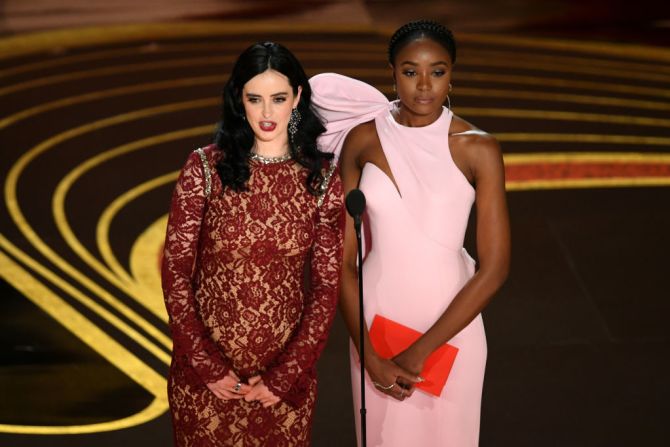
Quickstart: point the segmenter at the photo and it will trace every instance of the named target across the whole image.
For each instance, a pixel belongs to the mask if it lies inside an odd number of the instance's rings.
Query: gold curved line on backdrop
[[[93,51],[88,53],[75,55],[55,56],[49,60],[24,64],[0,70],[0,77],[7,77],[19,74],[78,63],[102,60],[108,60],[112,58],[139,55],[160,55],[192,51],[213,51],[242,50],[247,44],[242,41],[223,41],[225,42],[194,44],[190,43],[183,44],[170,42],[148,42],[129,48]],[[314,50],[314,51],[324,51],[340,50],[344,51],[380,53],[385,57],[386,44],[378,44],[330,41],[320,43],[316,42],[294,41],[281,41],[281,43],[295,52]]]
[[[670,164],[670,154],[662,153],[634,152],[549,152],[542,153],[538,152],[536,153],[520,153],[504,154],[504,161],[506,165],[526,164],[557,163],[575,162],[582,163],[599,163],[652,164]]]
[[[581,189],[611,187],[635,187],[670,186],[670,177],[658,177],[654,178],[638,177],[611,177],[607,178],[579,179],[563,179],[549,180],[527,181],[512,181],[506,182],[506,189],[509,191],[524,191],[535,190],[558,189]]]
[[[0,252],[0,273],[20,292],[104,358],[155,397],[150,405],[134,415],[113,421],[84,425],[62,426],[32,426],[0,424],[0,432],[28,434],[75,434],[114,430],[136,426],[154,419],[162,414],[168,409],[165,379],[72,307],[20,266]],[[91,301],[89,307],[98,308],[95,312],[101,316],[109,312],[46,268],[24,253],[0,233],[0,246],[9,254],[71,296],[79,295],[76,299],[81,302]],[[109,314],[111,321],[118,318]]]
[[[156,312],[156,308],[146,306],[141,293],[136,289],[134,282],[125,272],[122,268],[116,270],[110,265],[112,272],[85,248],[74,233],[68,221],[65,209],[65,201],[72,186],[76,181],[92,169],[109,160],[122,155],[164,142],[182,138],[186,138],[211,132],[212,126],[201,126],[197,128],[175,131],[147,138],[123,145],[98,154],[75,167],[59,182],[55,190],[52,201],[52,208],[55,224],[61,235],[71,249],[90,267],[108,281],[133,298],[139,303],[146,307],[156,315],[162,318],[164,312]],[[111,247],[101,247],[109,251],[101,252],[103,259],[111,253]],[[103,218],[109,216],[110,208],[114,206],[114,201],[102,214]],[[161,342],[169,348],[171,342],[165,335]],[[168,106],[159,112],[166,113],[170,111]]]
[[[670,164],[670,154],[660,153],[642,153],[594,152],[561,152],[559,153],[531,153],[503,154],[504,162],[506,166],[533,164],[582,163],[646,164]],[[600,188],[605,187],[635,187],[670,186],[670,176],[664,177],[606,177],[567,179],[545,179],[510,181],[506,181],[506,190],[511,191],[520,191],[554,189]]]
[[[658,70],[652,73],[640,72],[630,72],[622,73],[612,69],[596,67],[589,65],[580,66],[563,64],[539,62],[532,60],[514,60],[463,56],[459,61],[454,73],[471,68],[484,67],[505,68],[511,71],[522,69],[554,73],[593,75],[608,78],[619,78],[625,80],[650,81],[670,83],[670,67],[667,74],[659,74]],[[385,54],[376,53],[372,56],[364,54],[346,56],[350,60],[378,60],[381,68],[390,76],[387,59]],[[306,56],[301,56],[300,59],[311,60],[330,60],[338,53],[329,53],[317,54]]]
[[[522,53],[510,51],[480,50],[476,49],[468,49],[460,64],[469,65],[500,66],[514,68],[522,67],[552,71],[598,74],[614,77],[670,81],[670,75],[659,74],[658,71],[670,73],[670,67],[630,62],[557,55],[547,56],[530,53]],[[146,44],[130,48],[98,51],[91,53],[72,56],[63,56],[53,60],[37,62],[0,70],[0,78],[18,74],[75,63],[109,59],[113,57],[120,57],[147,54],[156,54],[160,55],[190,51],[206,51],[239,50],[241,42],[220,42],[218,43],[192,44]],[[313,50],[326,51],[322,57],[332,58],[332,54],[342,50],[350,52],[362,53],[369,52],[367,59],[378,59],[385,63],[386,59],[386,45],[345,42],[328,42],[322,43],[294,41],[282,42],[296,53]],[[630,72],[622,74],[616,70],[650,70],[643,73]],[[360,57],[364,55],[346,53],[348,57]],[[513,55],[513,62],[509,61]]]
[[[616,115],[575,112],[542,110],[489,108],[483,107],[457,107],[458,113],[467,116],[510,118],[556,121],[567,121],[620,124],[640,126],[663,127],[670,127],[670,119],[655,118],[626,115]]]
[[[237,55],[223,55],[221,56],[209,56],[174,59],[118,65],[93,69],[75,71],[64,74],[52,75],[24,81],[0,88],[0,96],[3,96],[39,87],[43,87],[65,82],[88,79],[99,77],[142,72],[156,70],[172,68],[192,68],[202,66],[214,66],[228,63],[231,64],[237,59]],[[390,71],[386,67],[383,72],[387,74]],[[362,59],[369,59],[368,55],[363,55]],[[322,60],[317,53],[315,56],[318,60]],[[316,72],[327,71],[322,69]],[[307,56],[304,60],[310,60]]]
[[[580,66],[588,71],[591,67],[600,67],[604,69],[620,69],[649,70],[643,75],[655,79],[669,79],[663,75],[658,75],[658,71],[670,73],[670,67],[634,62],[615,60],[601,60],[588,57],[581,57],[556,55],[548,56],[511,50],[506,51],[496,50],[482,50],[475,48],[467,48],[461,60],[465,60],[467,64],[474,58],[481,58],[486,61],[494,61],[498,65],[517,67],[520,59],[526,58],[536,62],[541,62],[543,67],[554,66],[558,68],[570,71],[572,66]],[[99,60],[107,60],[111,58],[145,54],[159,54],[176,53],[190,51],[206,51],[239,50],[243,42],[219,42],[215,43],[192,44],[166,43],[150,43],[128,48],[109,50],[101,50],[90,53],[71,56],[56,56],[56,59],[31,63],[0,70],[0,77],[6,77],[22,73],[82,62],[89,62]],[[358,52],[370,52],[372,59],[376,56],[385,61],[387,47],[385,43],[323,42],[283,41],[282,43],[295,52],[314,50],[323,51],[342,50]],[[600,70],[594,73],[617,74]],[[510,57],[514,57],[514,62],[510,63]],[[630,77],[628,74],[620,77]]]
[[[489,58],[499,60],[515,61],[519,59],[527,59],[544,63],[586,66],[589,67],[599,67],[605,69],[641,70],[649,74],[661,72],[670,74],[670,66],[663,66],[658,64],[635,62],[629,60],[611,59],[598,59],[591,57],[570,55],[570,56],[553,53],[549,55],[521,51],[517,49],[505,50],[485,50],[475,47],[473,48],[466,48],[462,50],[463,58],[468,59],[472,56],[482,58]],[[510,63],[514,66],[514,62]]]
[[[351,33],[374,33],[376,29],[368,25],[308,23],[290,23],[267,21],[234,21],[208,21],[128,24],[124,25],[95,26],[30,33],[7,37],[0,39],[0,60],[47,51],[55,47],[77,48],[105,44],[131,42],[139,40],[239,35],[258,34],[281,34],[330,33],[334,34]]]
[[[160,270],[157,265],[158,257],[165,238],[168,216],[167,214],[158,219],[143,232],[136,240],[131,249],[130,262],[131,273],[136,282],[145,290],[149,297],[154,300],[163,301],[161,286]],[[174,175],[175,177],[179,174],[175,171]]]
[[[180,108],[187,109],[209,104],[209,100],[195,100],[138,110],[92,122],[61,133],[46,140],[23,154],[11,168],[6,178],[4,191],[6,204],[11,218],[24,236],[38,251],[67,274],[111,306],[167,348],[171,347],[170,339],[162,332],[146,321],[138,314],[88,277],[75,268],[56,253],[37,235],[25,218],[19,205],[16,189],[19,177],[27,165],[36,157],[55,146],[67,140],[86,133],[114,125],[158,114],[162,111],[174,111]],[[128,326],[124,331],[143,347],[166,363],[170,361],[169,356],[152,342]]]
[[[42,113],[86,102],[120,96],[150,91],[155,91],[168,89],[220,83],[222,86],[225,79],[226,73],[221,75],[181,78],[173,80],[151,82],[132,85],[97,91],[90,93],[68,97],[45,103],[20,111],[0,120],[0,130],[17,122]]]
[[[622,72],[616,70],[590,66],[584,66],[535,61],[526,59],[517,58],[511,61],[508,59],[499,59],[479,57],[464,57],[459,62],[459,66],[475,66],[506,68],[511,70],[522,69],[556,73],[563,73],[589,75],[599,76],[610,78],[632,79],[642,81],[670,82],[670,74],[650,73],[630,71]]]
[[[661,96],[666,98],[670,98],[670,89],[655,88],[630,85],[588,81],[562,79],[560,78],[514,75],[506,75],[472,72],[465,70],[453,72],[455,81],[479,81],[528,85],[535,85],[545,87],[558,87],[566,89],[580,89],[632,94],[656,97]]]
[[[38,87],[43,87],[70,81],[88,79],[96,77],[133,73],[170,68],[209,66],[234,62],[236,55],[213,56],[176,59],[120,65],[48,76],[17,83],[0,89],[0,96],[18,92]],[[454,79],[467,81],[474,80],[493,82],[515,83],[568,88],[580,88],[646,95],[670,97],[670,89],[648,87],[633,85],[574,80],[551,77],[546,77],[481,73],[465,68],[454,72]],[[386,77],[390,75],[388,66],[378,68],[343,68],[338,71],[351,76],[382,76]],[[325,72],[329,69],[317,67],[306,70],[311,74]],[[315,54],[315,60],[329,59],[329,57]],[[308,56],[302,60],[311,60]]]
[[[166,412],[169,407],[167,402],[167,398],[163,399],[155,398],[146,408],[131,416],[124,418],[107,422],[84,425],[56,426],[40,426],[0,424],[0,433],[6,433],[30,435],[74,435],[95,433],[125,429],[137,426],[152,421]]]
[[[565,39],[529,37],[523,37],[478,33],[460,32],[457,37],[459,41],[464,42],[490,45],[505,46],[561,51],[569,51],[602,57],[604,55],[618,58],[625,57],[635,60],[648,60],[659,64],[664,63],[670,63],[670,50],[666,48],[624,43],[612,43],[589,41],[577,41]],[[386,28],[387,34],[391,35],[394,30]]]
[[[143,92],[211,84],[224,83],[225,73],[221,75],[195,77],[145,83],[104,90],[60,99],[22,110],[0,120],[0,130],[22,120],[50,111],[91,101]],[[670,103],[657,102],[613,97],[600,97],[585,95],[537,92],[514,90],[489,89],[466,87],[457,87],[453,97],[464,96],[480,97],[485,96],[512,99],[522,99],[534,101],[564,102],[581,104],[613,106],[651,110],[670,110]],[[393,95],[392,85],[379,85],[378,87],[384,94]],[[454,107],[458,111],[459,107]]]
[[[234,62],[236,56],[228,55],[230,56],[205,57],[178,59],[112,66],[88,70],[82,70],[65,74],[54,75],[34,79],[14,84],[0,89],[0,96],[2,96],[38,87],[43,87],[65,82],[87,79],[98,77],[133,73],[170,68],[196,67],[197,66],[222,64]]]
[[[137,198],[149,191],[158,187],[176,180],[178,174],[178,170],[177,173],[172,172],[158,177],[142,183],[130,189],[119,196],[108,205],[101,214],[96,225],[96,242],[99,250],[104,261],[115,274],[129,284],[136,285],[135,281],[129,271],[126,270],[117,259],[111,247],[109,235],[112,222],[116,216],[124,207]],[[162,317],[165,309],[159,309],[159,312],[153,313]]]
[[[460,95],[474,97],[490,97],[510,99],[522,99],[532,101],[540,101],[610,106],[623,107],[630,109],[659,110],[670,110],[670,103],[611,97],[605,97],[564,93],[555,93],[513,90],[492,89],[484,88],[462,87],[456,86],[452,95],[456,100]],[[393,87],[387,86],[385,91],[391,92]],[[456,105],[454,108],[459,109]],[[457,102],[452,100],[453,103]]]
[[[75,29],[55,30],[8,37],[0,39],[0,59],[7,59],[12,57],[46,51],[54,47],[70,47],[74,48],[113,43],[131,42],[138,40],[150,39],[224,36],[234,34],[241,34],[245,35],[254,33],[273,34],[324,33],[369,33],[381,35],[387,38],[395,31],[395,27],[381,26],[322,23],[288,23],[269,21],[198,21],[194,22],[149,23],[123,25],[84,27]],[[562,51],[569,51],[602,56],[627,57],[637,60],[641,59],[656,62],[670,62],[670,51],[664,48],[630,44],[567,40],[554,38],[522,37],[480,33],[458,32],[458,39],[463,42],[496,46],[507,46]]]
[[[670,146],[670,137],[656,137],[642,136],[620,135],[586,134],[568,134],[546,133],[508,133],[502,132],[494,134],[499,141],[504,142],[538,142],[551,143],[556,142],[579,143],[606,143],[626,145],[641,145]]]
[[[155,292],[147,295],[147,289],[128,272],[123,267],[115,257],[109,241],[109,231],[112,221],[117,213],[131,201],[150,190],[171,182],[175,181],[178,175],[178,171],[166,174],[143,183],[121,195],[108,206],[101,216],[96,227],[96,238],[98,247],[105,261],[117,275],[122,275],[132,282],[136,294],[136,298],[155,315],[167,322],[167,316],[165,306],[161,295],[156,296]]]

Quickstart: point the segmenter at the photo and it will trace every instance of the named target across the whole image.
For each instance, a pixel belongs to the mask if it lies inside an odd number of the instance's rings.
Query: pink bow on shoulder
[[[364,82],[334,73],[323,73],[313,77],[309,80],[312,91],[312,101],[314,109],[322,119],[327,130],[318,139],[319,149],[325,152],[331,152],[338,158],[345,138],[348,132],[357,125],[371,120],[384,111],[388,110],[389,101],[381,92],[374,87]]]

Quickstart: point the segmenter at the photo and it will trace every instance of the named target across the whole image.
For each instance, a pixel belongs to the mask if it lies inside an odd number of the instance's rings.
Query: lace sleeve
[[[175,360],[182,365],[191,365],[205,383],[212,383],[224,377],[229,369],[228,363],[211,338],[200,317],[195,299],[192,280],[200,230],[205,204],[205,181],[203,173],[203,164],[198,153],[194,151],[189,157],[179,177],[173,194],[168,223],[161,270],[163,291],[170,323]]]
[[[274,394],[291,403],[298,405],[299,396],[291,395],[292,388],[301,378],[312,374],[317,360],[325,346],[330,328],[336,311],[339,283],[343,252],[343,236],[344,220],[343,191],[339,174],[336,170],[332,175],[322,203],[318,208],[315,238],[312,249],[311,266],[311,287],[307,294],[302,318],[298,329],[284,351],[277,360],[274,366],[263,374],[263,381]]]

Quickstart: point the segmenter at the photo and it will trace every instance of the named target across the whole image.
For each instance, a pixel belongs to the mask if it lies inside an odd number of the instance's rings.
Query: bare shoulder
[[[451,149],[461,153],[471,160],[479,160],[491,158],[498,159],[501,157],[501,148],[496,138],[492,135],[480,129],[459,117],[454,116],[449,133],[449,140]]]
[[[379,145],[379,141],[374,120],[372,120],[355,126],[347,135],[344,141],[342,152],[342,156],[344,159],[355,160],[359,160],[362,155],[368,152],[377,145]]]
[[[348,134],[345,139],[345,146],[350,145],[361,147],[362,146],[368,146],[376,141],[378,137],[374,120],[356,125]]]

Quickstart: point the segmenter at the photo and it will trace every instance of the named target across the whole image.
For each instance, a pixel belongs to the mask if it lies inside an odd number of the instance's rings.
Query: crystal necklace
[[[263,156],[253,152],[250,152],[249,157],[251,159],[259,162],[266,165],[268,164],[272,164],[284,162],[290,160],[293,156],[289,153],[282,156],[273,157],[269,157]]]

